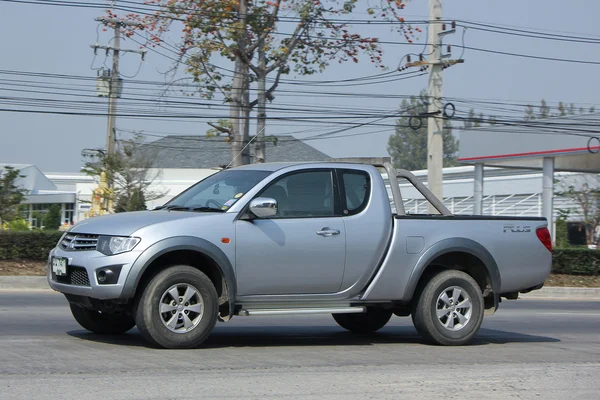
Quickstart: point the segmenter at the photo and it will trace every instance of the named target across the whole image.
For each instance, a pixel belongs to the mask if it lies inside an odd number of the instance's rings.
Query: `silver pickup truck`
[[[48,258],[48,285],[67,296],[74,319],[85,329],[100,334],[121,334],[137,326],[143,337],[155,346],[167,348],[197,348],[209,336],[217,321],[227,321],[234,316],[252,316],[329,313],[341,327],[356,333],[371,333],[385,326],[392,316],[411,316],[416,329],[427,342],[444,345],[466,345],[477,332],[485,315],[494,314],[502,298],[515,299],[522,293],[541,288],[550,271],[552,246],[545,218],[494,217],[453,215],[410,171],[395,170],[388,161],[360,159],[320,163],[275,163],[257,164],[218,171],[154,210],[95,217],[82,221],[66,232]],[[399,178],[407,180],[418,189],[437,211],[426,215],[406,214],[400,191]]]

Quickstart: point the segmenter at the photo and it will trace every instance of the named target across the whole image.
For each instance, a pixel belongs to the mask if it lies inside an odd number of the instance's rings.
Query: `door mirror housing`
[[[259,197],[251,200],[249,208],[250,212],[259,218],[267,218],[276,216],[278,208],[278,205],[276,200],[272,198],[263,197]]]

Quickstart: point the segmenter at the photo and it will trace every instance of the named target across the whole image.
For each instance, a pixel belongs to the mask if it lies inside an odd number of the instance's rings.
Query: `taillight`
[[[551,237],[549,231],[546,227],[544,227],[536,229],[536,234],[539,239],[546,248],[551,252],[552,252],[552,242]]]

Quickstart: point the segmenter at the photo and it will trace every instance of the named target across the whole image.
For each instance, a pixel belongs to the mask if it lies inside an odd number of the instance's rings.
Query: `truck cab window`
[[[275,181],[264,190],[261,196],[274,198],[278,203],[277,218],[320,217],[327,217],[334,216],[334,204],[333,177],[331,171],[312,171],[287,175]]]

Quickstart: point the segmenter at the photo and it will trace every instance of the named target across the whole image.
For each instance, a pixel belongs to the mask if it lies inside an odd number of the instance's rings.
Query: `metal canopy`
[[[479,163],[489,166],[534,169],[543,169],[543,158],[554,158],[554,170],[559,171],[566,171],[590,173],[600,173],[600,113],[592,113],[573,116],[557,117],[522,122],[512,125],[495,125],[460,131],[460,142],[459,159],[460,163],[475,164]]]
[[[460,139],[459,161],[468,164],[475,164],[474,195],[476,215],[481,213],[483,202],[483,166],[514,168],[537,169],[543,170],[542,189],[543,216],[548,220],[548,226],[553,238],[553,201],[554,171],[560,171],[590,173],[600,173],[600,112],[570,116],[549,118],[513,123],[500,124],[460,131]]]

